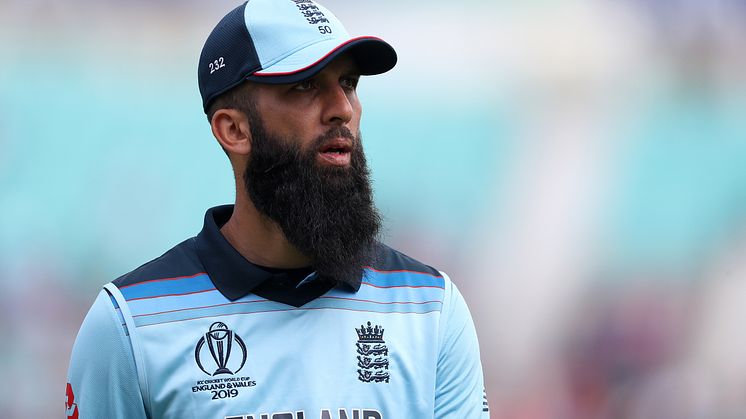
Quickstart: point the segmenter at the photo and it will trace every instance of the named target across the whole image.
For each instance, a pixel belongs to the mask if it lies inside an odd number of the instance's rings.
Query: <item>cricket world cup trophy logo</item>
[[[231,375],[235,374],[241,370],[246,362],[247,354],[246,346],[243,340],[223,322],[215,322],[210,327],[208,331],[201,337],[196,346],[195,351],[195,359],[200,369],[207,374],[213,376],[221,374],[227,374]],[[240,354],[236,353],[240,350]]]

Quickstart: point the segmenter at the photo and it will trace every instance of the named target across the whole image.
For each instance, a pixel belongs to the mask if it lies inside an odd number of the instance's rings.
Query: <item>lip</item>
[[[352,147],[352,142],[349,138],[339,137],[325,142],[318,150],[319,160],[323,164],[334,166],[347,166],[350,164]]]

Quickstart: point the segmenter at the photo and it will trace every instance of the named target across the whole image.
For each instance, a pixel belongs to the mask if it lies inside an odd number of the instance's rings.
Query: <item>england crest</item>
[[[373,326],[369,320],[367,327],[364,325],[356,329],[358,340],[356,344],[357,350],[358,379],[362,382],[367,383],[388,383],[390,379],[389,371],[388,349],[383,338],[384,328],[378,325]]]

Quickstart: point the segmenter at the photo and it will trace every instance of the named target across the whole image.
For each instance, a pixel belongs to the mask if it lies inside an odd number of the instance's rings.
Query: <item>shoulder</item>
[[[442,275],[438,270],[415,259],[407,255],[384,244],[379,243],[376,252],[376,259],[372,266],[375,270],[390,271],[407,271],[415,273],[419,273],[442,277]]]
[[[124,288],[143,283],[159,280],[180,278],[199,275],[204,273],[204,268],[201,263],[197,254],[194,242],[195,238],[190,238],[175,246],[162,255],[121,276],[112,282],[118,288]]]
[[[445,274],[436,269],[384,244],[378,243],[376,251],[376,256],[375,261],[371,264],[367,279],[375,285],[380,285],[422,287],[429,287],[446,288],[446,282],[450,282]]]

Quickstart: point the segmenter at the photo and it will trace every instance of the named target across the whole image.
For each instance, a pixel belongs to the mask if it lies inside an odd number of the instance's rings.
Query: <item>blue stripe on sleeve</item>
[[[443,277],[421,272],[409,271],[378,271],[371,268],[366,268],[363,283],[380,287],[433,287],[444,288],[444,281]]]
[[[126,301],[136,299],[150,298],[171,295],[180,295],[207,291],[215,288],[208,275],[203,273],[194,276],[177,278],[159,279],[137,283],[119,288]]]

